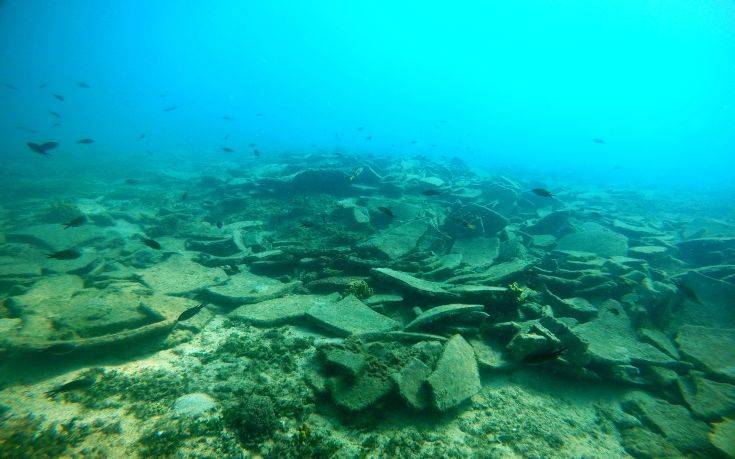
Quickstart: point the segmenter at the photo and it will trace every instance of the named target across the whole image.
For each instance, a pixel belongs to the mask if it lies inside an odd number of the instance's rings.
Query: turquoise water
[[[4,1],[0,5],[0,457],[735,457],[735,207],[735,2],[661,1],[370,2]]]

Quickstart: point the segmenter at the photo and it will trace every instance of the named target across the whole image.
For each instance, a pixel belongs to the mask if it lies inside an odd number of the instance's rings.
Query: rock
[[[219,284],[227,279],[227,274],[220,268],[206,268],[180,255],[174,255],[162,263],[153,266],[139,272],[139,276],[145,284],[158,293],[173,295],[181,295],[202,290],[209,286]]]
[[[468,282],[486,284],[495,284],[509,282],[519,279],[532,264],[530,261],[518,259],[512,261],[496,264],[485,269],[477,273],[457,276],[447,279],[451,283],[464,283]]]
[[[26,243],[37,246],[50,251],[58,251],[73,248],[80,248],[89,245],[106,237],[105,231],[93,225],[87,225],[65,229],[60,224],[47,224],[32,226],[22,230],[7,234],[6,238],[8,242],[19,242]]]
[[[505,287],[497,287],[482,285],[474,285],[466,284],[448,288],[448,291],[456,296],[458,301],[462,303],[476,303],[498,305],[498,306],[506,304],[513,299],[516,293]]]
[[[701,266],[723,264],[724,257],[723,252],[727,251],[731,251],[735,249],[735,237],[714,237],[712,238],[703,238],[686,240],[677,243],[680,257],[684,260],[690,263]]]
[[[335,402],[338,406],[351,412],[358,412],[374,406],[391,392],[393,387],[392,380],[388,378],[372,375],[368,372],[364,372],[354,381],[347,379],[337,379],[330,382],[330,391]]]
[[[643,392],[636,392],[625,398],[621,405],[625,411],[635,416],[653,431],[662,435],[678,449],[685,453],[691,453],[706,454],[709,449],[709,443],[707,439],[708,427],[706,423],[694,419],[686,408],[671,404],[663,400],[656,399]]]
[[[677,448],[663,437],[663,436],[641,427],[632,427],[621,431],[624,449],[635,458],[648,459],[677,458],[684,456]]]
[[[204,290],[203,295],[210,301],[219,304],[230,306],[234,306],[255,303],[281,297],[290,293],[301,286],[301,281],[296,281],[287,283],[283,283],[275,279],[254,274],[247,271],[243,271],[229,278],[222,284],[209,287]]]
[[[398,389],[399,394],[407,403],[411,407],[418,410],[422,410],[426,408],[430,405],[430,395],[427,389],[426,381],[432,371],[429,367],[420,360],[412,357],[404,367],[398,372],[393,374],[392,377]]]
[[[510,368],[512,364],[504,358],[504,355],[501,349],[490,343],[477,339],[471,339],[467,341],[473,348],[478,365],[482,368],[496,370],[500,370]]]
[[[423,220],[416,220],[401,224],[394,224],[390,227],[356,246],[360,250],[366,252],[370,255],[378,256],[384,259],[393,260],[397,259],[407,254],[415,249],[419,243],[419,241],[430,228],[429,222]]]
[[[447,411],[456,407],[477,393],[481,387],[478,369],[473,349],[460,335],[454,335],[445,345],[441,356],[433,372],[427,379],[431,392],[433,406],[441,411]]]
[[[339,170],[325,169],[312,169],[299,172],[288,178],[287,183],[291,189],[303,192],[315,192],[328,193],[343,192],[349,188],[350,184],[350,177],[345,173]]]
[[[588,322],[577,325],[571,330],[588,344],[588,353],[593,361],[610,365],[661,366],[669,368],[678,366],[678,362],[647,343],[638,341],[636,332],[627,314],[622,306],[614,300],[608,300],[600,305],[597,318]]]
[[[157,294],[151,296],[141,298],[140,305],[143,308],[150,314],[158,317],[159,320],[171,320],[176,319],[185,311],[200,304],[199,302],[191,299]]]
[[[494,237],[490,238],[482,237],[467,239],[456,239],[452,247],[451,252],[461,254],[462,263],[472,268],[474,268],[492,264],[498,256],[499,250],[499,239]]]
[[[519,333],[512,338],[507,347],[509,353],[515,361],[522,361],[526,358],[539,352],[552,351],[558,344],[551,340],[547,336],[543,336],[539,334],[531,333]]]
[[[597,315],[597,309],[588,301],[583,298],[575,297],[576,298],[563,299],[551,292],[544,284],[543,291],[553,310],[556,317],[571,317],[583,322],[589,321]]]
[[[626,256],[628,248],[627,238],[623,235],[601,228],[603,227],[596,228],[590,225],[581,231],[569,234],[563,237],[558,241],[557,250],[575,251],[592,253],[598,256],[608,258],[615,256]]]
[[[735,285],[705,275],[696,271],[689,271],[678,278],[678,282],[685,288],[694,293],[695,298],[689,298],[684,294],[685,299],[674,321],[681,324],[726,328],[735,328]]]
[[[384,332],[399,328],[399,324],[395,321],[372,310],[353,295],[350,295],[335,303],[316,303],[307,312],[307,316],[313,320],[320,327],[340,336],[348,336],[356,334]]]
[[[627,223],[617,219],[614,219],[611,227],[617,232],[632,238],[653,237],[661,235],[661,232],[651,227],[638,225]]]
[[[322,357],[326,366],[337,370],[346,376],[354,378],[361,373],[366,364],[366,359],[364,355],[336,348],[330,348],[322,352]]]
[[[557,210],[549,213],[530,226],[526,227],[526,232],[533,235],[548,235],[561,236],[563,232],[568,232],[571,228],[568,223],[568,221],[571,215],[571,212],[567,210]]]
[[[329,303],[333,301],[328,297],[308,295],[290,295],[285,297],[265,301],[254,304],[250,304],[239,307],[231,312],[228,316],[233,319],[237,319],[264,326],[274,326],[281,325],[285,323],[296,322],[305,318],[307,313],[312,306],[324,303]]]
[[[344,292],[352,283],[360,281],[366,281],[370,278],[362,276],[333,276],[312,281],[305,285],[309,291],[316,293],[323,293]]]
[[[678,378],[678,384],[679,390],[686,404],[695,416],[706,421],[717,420],[735,413],[735,386],[729,384],[712,381],[694,373],[687,378]]]
[[[192,393],[181,396],[175,400],[172,409],[175,416],[189,418],[191,419],[198,418],[212,411],[216,410],[216,402],[212,397],[204,393]]]
[[[628,250],[628,256],[635,258],[639,258],[644,259],[650,261],[655,261],[660,260],[666,256],[670,251],[670,249],[666,247],[660,246],[638,246],[636,247],[630,247]]]
[[[456,318],[474,311],[483,311],[484,306],[477,304],[449,304],[434,307],[422,313],[403,328],[407,331],[421,330],[435,326],[437,323]]]
[[[426,297],[434,299],[450,299],[455,296],[445,289],[446,284],[419,279],[407,273],[387,268],[373,268],[372,272],[378,275],[378,277],[388,280],[399,287],[406,293],[421,297]]]
[[[462,255],[458,253],[451,253],[439,257],[436,264],[431,264],[431,271],[424,272],[424,277],[436,278],[439,277],[445,277],[455,271],[462,263]]]
[[[647,328],[638,329],[638,334],[642,341],[646,342],[654,346],[671,357],[676,359],[680,359],[680,355],[673,342],[662,332],[658,330]]]
[[[683,357],[692,362],[705,372],[735,382],[735,351],[735,329],[712,328],[692,325],[684,325],[679,330],[675,340]]]
[[[727,419],[720,422],[713,424],[712,432],[709,435],[709,439],[712,445],[718,452],[731,459],[735,457],[735,420]]]
[[[224,257],[230,256],[241,252],[241,250],[236,243],[232,235],[225,238],[214,240],[187,240],[185,245],[187,250],[202,252],[213,256]]]
[[[375,294],[362,301],[367,305],[373,307],[373,306],[393,304],[398,304],[403,302],[403,297],[399,295],[387,294]]]

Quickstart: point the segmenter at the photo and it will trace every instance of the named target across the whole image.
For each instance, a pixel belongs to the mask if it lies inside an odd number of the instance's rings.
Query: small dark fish
[[[3,86],[8,89],[18,91],[20,90],[16,87],[10,84],[5,83]]]
[[[79,258],[82,254],[80,252],[74,249],[68,249],[46,254],[47,258],[51,259],[64,260],[71,260]]]
[[[231,148],[227,147],[221,147],[222,151],[230,153],[234,152],[235,151]]]
[[[46,142],[42,144],[38,144],[31,142],[27,142],[27,146],[33,151],[39,154],[44,155],[49,155],[48,151],[56,148],[59,144],[56,142],[50,141],[52,142]]]
[[[547,190],[542,188],[535,188],[531,190],[531,191],[535,194],[542,197],[553,198],[554,194],[553,194]]]
[[[217,224],[216,225],[218,229],[221,229],[223,226],[223,222],[219,221],[215,223]]]
[[[47,84],[46,83],[42,83],[38,85],[39,90],[40,89],[43,89],[47,87]]]
[[[61,115],[58,113],[54,111],[50,111],[49,109],[49,113],[53,116],[57,118],[61,118]]]
[[[593,141],[594,143],[599,144],[604,144],[606,143],[603,139],[599,138],[594,138]]]
[[[184,201],[186,201],[188,197],[189,193],[188,192],[184,192],[181,196],[181,200]]]
[[[90,144],[94,143],[94,140],[90,138],[84,138],[79,140],[75,143],[80,144]]]
[[[422,190],[422,194],[426,196],[436,196],[441,194],[441,192],[439,190],[435,189],[428,189],[423,191]]]
[[[76,83],[77,87],[87,89],[91,88],[90,87],[86,82],[80,81]]]
[[[178,316],[177,321],[184,321],[189,319],[193,317],[198,313],[205,307],[205,303],[202,303],[198,305],[190,308],[184,311]]]
[[[140,180],[136,179],[129,178],[124,180],[124,182],[129,185],[133,185],[140,184]]]
[[[143,238],[141,241],[142,243],[151,248],[156,250],[160,250],[162,247],[158,242],[150,238]]]
[[[563,347],[555,349],[539,351],[528,355],[521,360],[523,363],[532,365],[536,364],[540,364],[551,361],[556,359],[566,352],[568,350]]]
[[[96,378],[92,376],[88,375],[87,376],[83,376],[66,383],[60,385],[50,390],[45,393],[46,396],[51,397],[59,394],[65,392],[81,389],[85,389],[90,387],[96,382]]]
[[[253,151],[254,156],[256,157],[260,157],[261,154],[260,153],[258,149],[256,148],[254,148]]]
[[[82,225],[87,222],[87,219],[85,215],[82,215],[75,218],[64,224],[63,223],[64,229],[67,229],[71,227],[78,227]]]
[[[377,208],[380,212],[386,215],[391,218],[395,217],[393,212],[390,208],[382,206],[381,206]]]
[[[176,110],[178,107],[175,105],[171,105],[173,106],[169,106],[163,109],[163,111],[168,112],[170,112]]]
[[[225,115],[226,116],[222,116],[221,119],[229,121],[232,121],[233,119],[232,117]]]
[[[256,144],[251,142],[250,144],[249,142],[248,146],[251,148],[255,148],[257,146]]]
[[[368,141],[372,140],[372,136],[369,136],[365,137],[365,140]]]
[[[53,94],[53,97],[58,100],[60,101],[64,101],[64,97],[61,95],[57,94]]]
[[[264,115],[261,113],[256,113],[255,117],[256,116],[257,117],[261,117]]]
[[[312,222],[307,220],[303,220],[300,225],[304,228],[314,228],[315,226],[316,225]]]
[[[146,137],[146,133],[141,133],[138,137],[139,141],[140,140]]]
[[[416,144],[418,142],[416,140],[412,140],[410,143],[412,144]]]

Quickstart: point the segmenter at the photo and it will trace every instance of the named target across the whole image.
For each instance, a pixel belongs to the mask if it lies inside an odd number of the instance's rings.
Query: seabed
[[[735,457],[735,216],[731,207],[713,207],[696,195],[683,200],[659,190],[617,190],[562,183],[539,183],[526,175],[474,169],[460,161],[317,153],[164,165],[108,168],[46,162],[3,180],[0,200],[0,457],[338,457],[539,457]],[[72,249],[79,253],[74,259],[48,259],[47,254]],[[67,180],[52,179],[54,168],[78,171]],[[206,306],[192,317],[180,321],[181,314],[202,303]],[[554,197],[539,196],[534,188],[550,189]],[[64,224],[82,216],[85,222],[65,229]],[[160,244],[160,250],[142,243],[149,238]]]

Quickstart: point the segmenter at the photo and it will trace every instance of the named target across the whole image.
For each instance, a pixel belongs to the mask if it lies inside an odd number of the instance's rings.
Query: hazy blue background
[[[0,153],[30,161],[45,161],[25,148],[26,140],[60,140],[54,162],[73,155],[131,155],[150,150],[152,157],[176,153],[225,156],[218,149],[227,145],[248,156],[248,143],[257,143],[265,155],[272,150],[341,146],[346,150],[464,156],[478,162],[521,165],[556,175],[588,173],[594,181],[645,180],[666,184],[731,183],[735,160],[735,1],[650,0],[580,1],[522,0],[495,2],[318,2],[5,0],[0,6],[0,83],[16,86],[18,91],[0,85]],[[98,141],[86,150],[74,144],[78,138],[90,136]],[[63,114],[62,126],[55,127],[49,109]],[[16,126],[39,130],[36,135],[20,131]],[[90,89],[76,88],[76,81],[88,82]],[[52,99],[52,93],[64,95],[64,103]],[[161,111],[176,104],[175,112]]]

